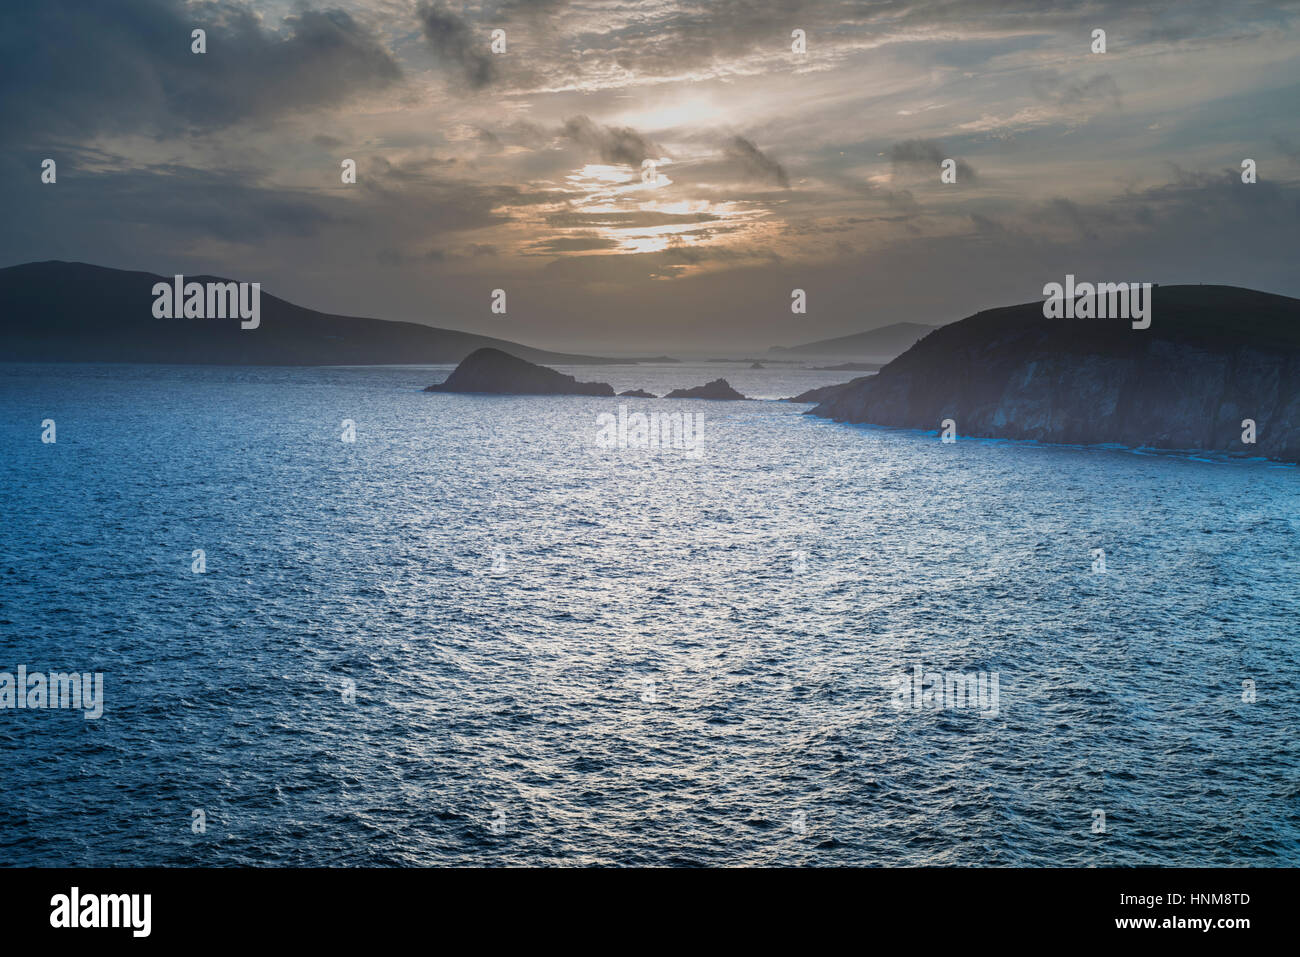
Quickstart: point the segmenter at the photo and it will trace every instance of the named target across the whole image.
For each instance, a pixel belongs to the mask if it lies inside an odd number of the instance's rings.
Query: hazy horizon
[[[930,323],[908,320],[882,324],[851,333],[774,344],[770,347],[736,348],[725,344],[709,347],[688,344],[676,350],[659,349],[652,343],[642,347],[613,346],[602,354],[610,358],[654,358],[658,356],[697,361],[715,357],[743,361],[753,358],[773,363],[822,361],[841,354],[835,347],[825,352],[793,351],[820,343],[834,343],[866,333],[876,332],[896,326],[913,325],[935,328],[970,317],[986,309],[1032,304],[1039,300],[1032,299],[1025,302],[999,303],[973,310],[968,314],[953,319]],[[488,329],[479,331],[440,325],[434,321],[398,320],[383,316],[357,316],[346,317],[399,322],[413,322],[445,331],[462,332],[494,338],[538,350],[589,356],[599,351],[578,346],[571,348],[554,348],[547,343],[529,341],[525,336],[513,337]],[[857,351],[842,354],[848,358],[861,359],[869,356],[883,362],[902,354],[898,348],[884,348],[872,353]],[[237,276],[191,273],[186,278],[191,280],[210,279],[235,280]],[[0,265],[0,270],[67,261],[47,260]],[[278,295],[271,289],[262,289],[265,295],[279,299],[297,307],[313,308]],[[1192,285],[1237,288],[1248,288],[1210,282],[1171,285]],[[69,265],[114,269],[97,263],[69,262]],[[168,278],[155,270],[124,270]],[[341,315],[324,309],[314,311],[329,315]],[[399,363],[413,365],[427,365],[431,363]],[[1254,290],[1271,294],[1271,290]]]

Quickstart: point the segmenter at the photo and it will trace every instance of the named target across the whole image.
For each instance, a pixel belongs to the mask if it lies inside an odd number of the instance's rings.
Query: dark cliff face
[[[1045,319],[1041,301],[984,312],[936,330],[874,376],[833,392],[809,413],[842,421],[923,430],[939,430],[944,419],[953,419],[958,436],[995,437],[1075,444],[1114,443],[1134,447],[1218,451],[1300,462],[1300,300],[1231,287],[1179,286],[1154,288],[1150,329],[1133,329],[1128,319]],[[1257,443],[1243,443],[1243,418],[1256,422]]]
[[[467,356],[443,383],[429,386],[423,391],[468,393],[614,396],[614,390],[609,384],[579,382],[572,376],[523,360],[497,349],[481,348]]]
[[[856,378],[848,382],[819,387],[808,390],[796,396],[780,400],[782,401],[806,403],[825,403],[838,394],[853,389],[868,378],[864,376]]]

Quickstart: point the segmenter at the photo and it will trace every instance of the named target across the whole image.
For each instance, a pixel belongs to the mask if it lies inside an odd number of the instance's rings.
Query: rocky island
[[[989,310],[934,330],[874,375],[832,389],[809,414],[846,422],[933,431],[951,418],[958,436],[993,437],[1071,444],[1110,444],[1172,450],[1203,450],[1300,462],[1300,300],[1235,287],[1183,285],[1153,288],[1149,329],[1135,329],[1127,319],[1046,319],[1042,301]]]
[[[664,398],[673,399],[691,398],[717,400],[742,400],[746,397],[731,387],[725,379],[719,378],[702,386],[686,389],[677,389],[668,393]]]
[[[481,393],[493,394],[615,396],[613,388],[606,383],[580,382],[574,377],[518,358],[495,348],[481,348],[466,356],[444,382],[426,387],[425,392]]]

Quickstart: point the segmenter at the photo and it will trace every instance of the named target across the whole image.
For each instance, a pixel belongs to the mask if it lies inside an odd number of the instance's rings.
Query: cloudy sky
[[[748,352],[906,321],[947,322],[991,306],[1038,299],[1045,281],[1223,282],[1300,296],[1300,3],[1214,0],[851,2],[847,0],[393,0],[185,3],[180,0],[46,0],[0,6],[0,195],[6,215],[0,264],[59,258],[157,272],[225,274],[312,308],[481,331],[540,346],[586,351]],[[793,288],[807,290],[808,315],[790,314]],[[44,157],[57,160],[57,184],[39,182]],[[1241,183],[1242,159],[1258,162],[1258,183]],[[490,313],[495,288],[507,290],[507,315]],[[207,53],[191,53],[193,28],[207,30]],[[957,183],[940,182],[940,162],[956,161]],[[342,160],[356,160],[357,183],[341,183]],[[1093,30],[1106,30],[1106,53],[1091,52]],[[492,31],[504,30],[505,53],[492,52]],[[792,51],[794,30],[806,35],[806,53]]]

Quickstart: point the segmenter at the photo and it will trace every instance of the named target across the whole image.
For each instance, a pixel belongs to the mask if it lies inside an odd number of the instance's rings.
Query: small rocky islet
[[[612,397],[617,395],[611,385],[604,383],[578,381],[575,377],[518,358],[498,349],[486,347],[477,350],[466,357],[443,382],[427,386],[424,392],[514,395],[578,395]],[[665,398],[688,398],[742,400],[746,397],[730,387],[725,379],[717,379],[702,386],[671,391]],[[617,397],[656,398],[654,394],[641,389],[633,389],[619,393]]]
[[[1042,301],[988,310],[936,329],[877,372],[848,382],[811,389],[786,401],[816,403],[807,414],[843,422],[935,432],[951,419],[956,435],[1079,445],[1117,444],[1126,447],[1211,452],[1300,463],[1300,300],[1236,287],[1200,285],[1153,287],[1150,326],[1137,329],[1126,319],[1047,317]],[[427,388],[431,392],[616,396],[608,383],[587,383],[489,347],[469,354],[444,382]],[[700,386],[669,391],[667,399],[741,400],[745,397],[720,378]],[[650,392],[633,388],[619,397],[655,398]]]

